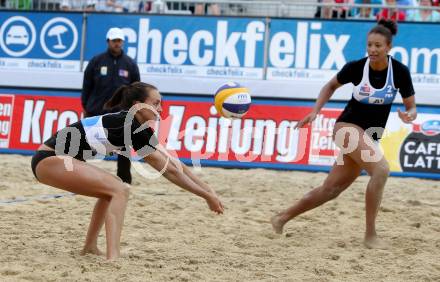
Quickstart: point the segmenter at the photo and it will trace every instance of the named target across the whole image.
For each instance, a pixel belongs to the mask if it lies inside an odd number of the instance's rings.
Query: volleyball
[[[216,92],[214,97],[215,107],[219,115],[220,115],[226,118],[240,118],[244,116],[248,111],[250,107],[251,103],[251,97],[248,89],[235,82],[227,82],[219,87]]]

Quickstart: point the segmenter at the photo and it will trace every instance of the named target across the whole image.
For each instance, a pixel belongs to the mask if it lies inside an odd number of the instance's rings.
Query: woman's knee
[[[117,196],[125,200],[126,201],[128,200],[129,196],[130,189],[128,185],[122,184],[118,187],[117,192]]]
[[[372,171],[371,176],[372,177],[376,177],[374,178],[382,179],[386,180],[388,177],[390,173],[390,168],[388,163],[386,160],[384,160],[377,164]]]
[[[111,181],[105,185],[107,186],[106,190],[108,191],[108,195],[110,199],[119,199],[128,200],[129,196],[129,192],[130,190],[129,186],[125,184],[122,181],[119,180],[115,181]]]

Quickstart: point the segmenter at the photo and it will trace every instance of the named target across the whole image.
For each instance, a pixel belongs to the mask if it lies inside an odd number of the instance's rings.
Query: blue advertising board
[[[38,70],[48,70],[79,71],[80,61],[82,14],[52,13],[30,13],[0,12],[0,68],[9,69]]]
[[[293,19],[239,18],[125,14],[106,14],[96,13],[88,14],[70,13],[0,12],[0,69],[24,69],[78,71],[82,61],[86,62],[106,49],[106,32],[112,27],[121,27],[125,34],[125,52],[139,64],[141,74],[191,77],[284,80],[303,80],[313,83],[325,81],[332,77],[346,62],[364,57],[366,53],[367,32],[376,24],[372,21],[332,21],[309,19],[300,20]],[[390,53],[410,68],[414,83],[432,88],[440,84],[440,30],[437,23],[399,23],[399,29]],[[87,15],[84,57],[80,57],[83,19]]]
[[[85,60],[89,60],[95,55],[104,51],[105,45],[105,37],[107,30],[113,27],[118,27],[123,29],[126,36],[125,47],[127,54],[136,60],[139,65],[140,72],[144,74],[156,74],[186,76],[221,77],[231,77],[251,79],[263,79],[265,19],[205,17],[170,16],[112,15],[110,21],[108,15],[102,14],[91,14],[87,21],[87,44],[85,52]]]
[[[373,22],[339,21],[296,20],[281,19],[272,19],[271,23],[268,56],[268,67],[267,78],[277,80],[294,80],[320,81],[329,79],[349,61],[360,59],[365,57],[367,49],[367,33],[377,24]],[[438,24],[414,23],[399,23],[397,36],[393,40],[390,54],[410,68],[415,83],[421,83],[433,85],[440,83],[440,31]]]

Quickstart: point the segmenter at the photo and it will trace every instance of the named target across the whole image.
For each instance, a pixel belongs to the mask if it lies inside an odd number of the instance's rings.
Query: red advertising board
[[[68,125],[77,121],[81,118],[82,109],[78,98],[29,95],[15,95],[9,145],[7,148],[17,150],[35,150],[43,141],[47,139],[56,131]],[[0,98],[5,96],[0,95]]]
[[[257,104],[253,105],[251,110],[245,118],[234,120],[225,119],[218,116],[211,102],[206,101],[164,100],[164,106],[163,119],[160,124],[159,136],[162,142],[170,151],[174,151],[180,158],[195,159],[204,159],[225,161],[307,164],[309,150],[308,135],[307,130],[294,130],[297,121],[309,111],[309,107],[300,106]],[[11,131],[6,135],[1,135],[2,139],[10,141],[5,147],[15,150],[35,150],[43,141],[47,139],[56,131],[80,119],[82,114],[79,98],[29,95],[12,96],[0,95],[2,104],[13,105],[2,119],[2,123],[13,121]]]
[[[174,101],[170,100],[165,102],[164,113],[165,118],[160,125],[160,139],[167,149],[176,152],[179,157],[189,159],[205,159],[223,161],[307,164],[308,153],[307,130],[295,130],[294,128],[298,120],[311,110],[307,107],[277,106],[265,104],[254,104],[248,114],[242,119],[229,120],[218,116],[211,102]]]
[[[199,160],[215,165],[225,165],[235,167],[270,167],[286,169],[300,168],[315,170],[319,167],[329,168],[333,163],[338,151],[332,140],[333,127],[342,109],[339,107],[323,109],[312,124],[303,129],[295,129],[297,122],[312,110],[313,103],[272,101],[257,101],[253,103],[250,110],[244,118],[231,120],[219,117],[210,99],[201,97],[194,98],[173,96],[164,98],[162,119],[157,130],[161,143],[177,157],[198,164]],[[16,95],[0,94],[0,152],[31,152],[56,131],[82,118],[82,110],[79,97],[40,95],[21,93]],[[391,113],[387,130],[381,144],[390,163],[392,171],[404,175],[415,172],[411,176],[438,173],[438,146],[439,126],[437,109],[430,108],[427,113],[420,113],[418,119],[421,128],[406,128],[398,119],[395,112]],[[422,137],[416,137],[423,132],[424,143],[418,146]],[[426,161],[422,163],[420,159],[425,156]]]
[[[312,123],[310,129],[311,130],[310,137],[310,148],[309,159],[308,163],[311,165],[322,165],[331,166],[334,162],[336,156],[339,151],[332,139],[333,130],[336,120],[340,113],[341,113],[342,109],[323,109]]]
[[[9,146],[10,137],[11,133],[11,125],[13,113],[14,105],[14,96],[12,95],[0,95],[0,148],[8,148]]]
[[[231,120],[219,117],[211,101],[165,99],[164,104],[163,119],[160,124],[159,137],[168,150],[173,151],[179,158],[254,163],[261,162],[265,163],[296,164],[307,165],[309,152],[318,157],[321,151],[316,148],[310,151],[310,146],[308,130],[295,130],[295,123],[310,111],[310,106],[275,105],[258,103],[253,104],[248,114],[242,119]],[[4,113],[1,117],[2,124],[11,123],[11,131],[7,131],[1,135],[3,147],[13,150],[35,150],[43,141],[47,139],[56,131],[80,119],[82,111],[79,99],[75,97],[32,95],[21,94],[13,96],[9,95],[0,95],[0,103],[8,106],[4,106]],[[335,111],[330,110],[325,112],[325,116],[335,116]],[[319,132],[322,128],[315,126]]]

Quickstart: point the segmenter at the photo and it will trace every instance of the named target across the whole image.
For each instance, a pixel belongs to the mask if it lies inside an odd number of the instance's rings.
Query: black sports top
[[[389,56],[389,60],[388,67],[381,71],[375,71],[370,68],[368,58],[364,58],[360,60],[347,63],[337,74],[337,79],[340,84],[353,83],[354,87],[352,97],[339,117],[337,121],[352,123],[357,125],[366,130],[373,127],[382,129],[374,139],[379,139],[384,129],[391,109],[391,105],[398,91],[404,99],[415,94],[409,70],[406,66]]]
[[[152,128],[146,126],[142,126],[133,116],[128,114],[128,110],[119,112],[86,118],[72,124],[56,133],[43,144],[55,149],[57,155],[68,155],[77,159],[82,160],[101,158],[114,152],[130,152],[131,147],[142,157],[154,151],[158,141]],[[124,136],[124,131],[128,133]]]

